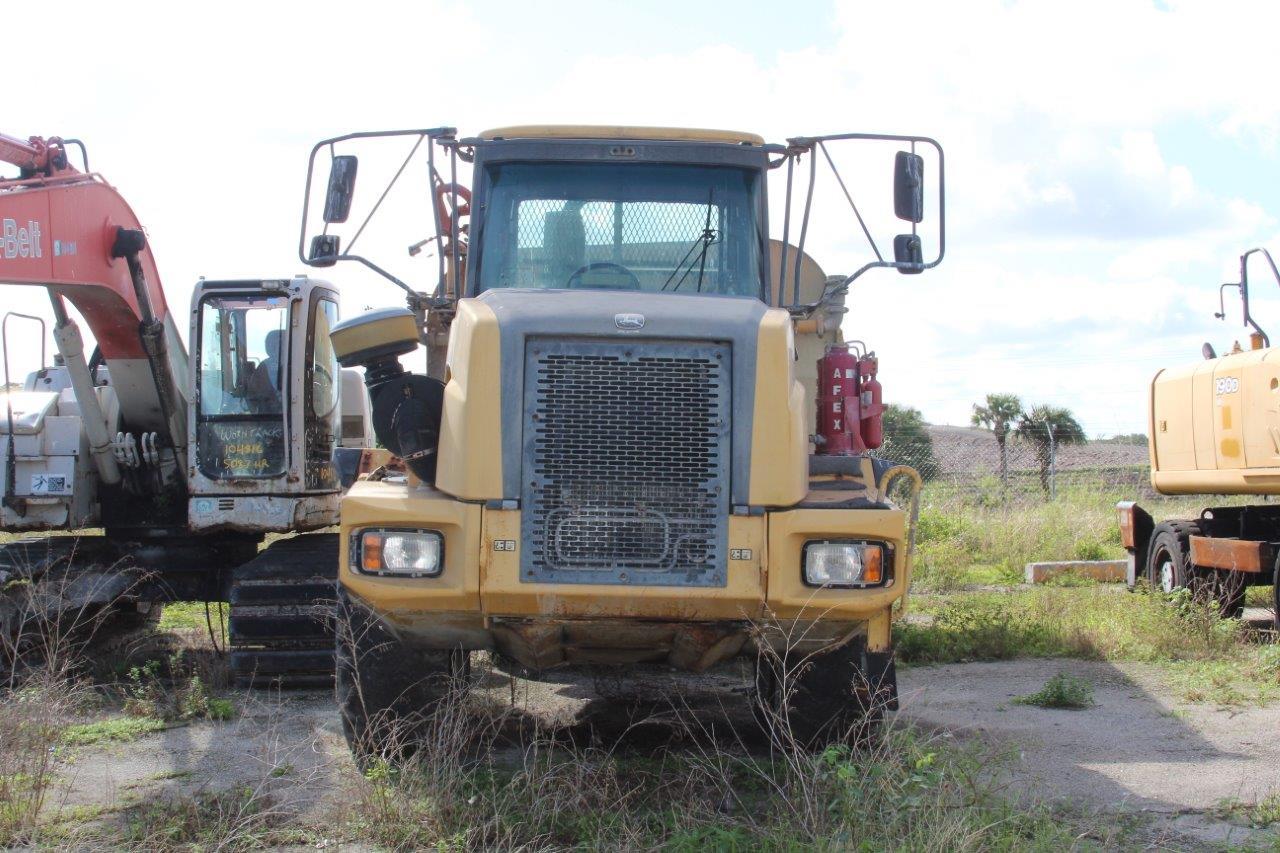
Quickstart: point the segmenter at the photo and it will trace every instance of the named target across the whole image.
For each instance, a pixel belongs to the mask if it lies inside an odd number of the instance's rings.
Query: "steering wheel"
[[[580,267],[569,276],[566,282],[566,287],[571,288],[575,286],[575,282],[584,274],[594,270],[609,269],[619,272],[628,277],[633,289],[640,290],[641,286],[638,278],[633,271],[622,265],[611,262],[593,262]]]

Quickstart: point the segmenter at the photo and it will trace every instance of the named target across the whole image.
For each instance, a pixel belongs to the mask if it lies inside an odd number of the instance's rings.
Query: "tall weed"
[[[1238,652],[1244,629],[1234,620],[1223,620],[1212,606],[1192,600],[1187,594],[1170,597],[1143,590],[1130,594],[1099,586],[1075,588],[1041,587],[1006,591],[961,593],[939,599],[917,598],[913,610],[925,614],[926,620],[899,623],[895,628],[898,655],[904,662],[943,663],[976,660],[999,660],[1021,657],[1069,656],[1087,659],[1157,661],[1210,659]]]

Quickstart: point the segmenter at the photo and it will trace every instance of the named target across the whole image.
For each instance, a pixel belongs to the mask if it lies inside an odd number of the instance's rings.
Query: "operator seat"
[[[544,245],[547,261],[547,285],[554,287],[565,287],[570,277],[585,264],[585,229],[581,214],[581,202],[567,202],[563,210],[547,212],[544,216]]]
[[[281,408],[282,361],[280,355],[282,336],[281,330],[271,330],[265,335],[264,344],[267,355],[256,367],[250,377],[247,385],[248,397],[252,410],[258,414],[279,413]]]

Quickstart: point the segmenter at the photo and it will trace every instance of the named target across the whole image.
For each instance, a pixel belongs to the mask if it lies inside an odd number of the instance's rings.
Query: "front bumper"
[[[660,661],[682,669],[700,670],[763,645],[819,650],[865,636],[869,651],[888,650],[890,611],[909,586],[911,566],[906,537],[906,513],[897,509],[796,509],[729,517],[729,550],[739,558],[730,561],[723,586],[630,586],[531,582],[520,577],[520,511],[460,502],[429,488],[362,481],[343,499],[341,580],[346,592],[363,602],[398,632],[430,646],[495,649],[535,670],[564,663],[622,663]],[[348,543],[366,527],[430,528],[444,534],[444,570],[435,578],[377,577],[355,571]],[[872,539],[888,543],[895,557],[883,586],[861,589],[815,589],[803,583],[801,557],[804,542],[824,538]]]

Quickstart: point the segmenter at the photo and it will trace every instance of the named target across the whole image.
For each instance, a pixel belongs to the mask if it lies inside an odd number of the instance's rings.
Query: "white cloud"
[[[1270,37],[1280,19],[1280,6],[1239,2],[1171,2],[1167,12],[1146,1],[837,3],[831,32],[823,15],[795,8],[815,21],[813,45],[793,51],[759,51],[707,32],[703,47],[681,52],[629,37],[627,21],[642,5],[559,22],[552,2],[539,32],[511,32],[495,8],[437,1],[358,6],[336,3],[225,3],[197,12],[180,4],[146,4],[124,19],[112,5],[67,3],[54,63],[46,40],[8,38],[5,51],[12,67],[40,67],[42,97],[9,99],[0,131],[76,135],[87,140],[94,166],[119,185],[147,225],[175,309],[185,305],[196,276],[288,275],[298,271],[297,228],[306,154],[315,139],[353,129],[457,124],[465,134],[493,125],[556,121],[744,127],[781,141],[786,135],[854,130],[917,132],[938,137],[948,149],[949,260],[921,278],[875,273],[854,286],[857,311],[849,323],[883,353],[891,397],[916,403],[937,420],[967,418],[967,402],[990,390],[1013,390],[1035,399],[1042,385],[1079,406],[1086,420],[1141,429],[1144,378],[1158,359],[1192,346],[1216,307],[1217,273],[1241,248],[1277,236],[1268,198],[1222,189],[1168,143],[1180,126],[1200,128],[1243,164],[1273,157],[1280,112],[1274,92]],[[851,270],[865,249],[839,197],[821,201],[810,247],[828,271]],[[397,303],[398,292],[356,269],[331,270],[355,307]],[[1103,381],[1115,386],[1114,398],[1092,393],[1109,362]],[[758,10],[762,34],[776,9]]]

